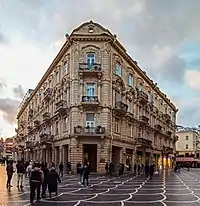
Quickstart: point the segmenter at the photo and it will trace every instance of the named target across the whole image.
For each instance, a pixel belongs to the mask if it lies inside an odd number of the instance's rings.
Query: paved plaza
[[[72,206],[108,206],[106,205],[115,206],[126,206],[133,205],[142,206],[151,205],[155,206],[166,205],[170,206],[179,205],[200,205],[200,169],[194,169],[190,171],[183,170],[178,173],[174,173],[169,171],[159,175],[155,175],[152,180],[147,179],[143,176],[135,177],[129,174],[121,177],[106,177],[93,175],[91,176],[90,185],[88,188],[82,186],[78,184],[78,178],[74,175],[66,176],[62,178],[62,182],[59,187],[59,195],[56,197],[43,199],[39,202],[34,203],[34,205],[49,206],[63,205]],[[27,182],[23,191],[18,191],[15,181],[13,181],[13,188],[8,192],[3,184],[0,193],[0,205],[13,206],[29,206],[29,187]]]

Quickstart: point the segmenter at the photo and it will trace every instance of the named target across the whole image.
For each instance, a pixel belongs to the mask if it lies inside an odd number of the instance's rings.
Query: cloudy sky
[[[48,67],[65,40],[64,35],[71,32],[71,30],[86,21],[92,20],[101,24],[105,27],[110,29],[111,33],[116,33],[118,38],[125,47],[134,60],[137,60],[142,69],[146,72],[173,101],[179,109],[178,118],[178,124],[189,126],[197,126],[200,122],[200,30],[199,26],[200,12],[200,0],[127,0],[123,1],[119,0],[24,0],[0,0],[0,134],[4,136],[11,136],[15,134],[14,129],[16,126],[16,114],[19,103],[26,91],[30,88],[34,88]]]

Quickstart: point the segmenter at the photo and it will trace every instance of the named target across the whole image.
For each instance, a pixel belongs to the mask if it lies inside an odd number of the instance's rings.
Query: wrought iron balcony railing
[[[78,127],[74,127],[74,134],[77,135],[87,135],[100,136],[98,135],[103,136],[101,135],[105,134],[105,127],[98,126],[96,127],[86,127],[76,126]]]

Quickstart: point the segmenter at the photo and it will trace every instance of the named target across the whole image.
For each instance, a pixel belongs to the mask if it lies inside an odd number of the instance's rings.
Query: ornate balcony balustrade
[[[44,99],[47,101],[51,99],[52,97],[52,89],[51,88],[47,88],[44,93]]]
[[[79,66],[79,73],[82,77],[84,75],[89,76],[93,76],[98,75],[96,76],[101,77],[102,72],[101,68],[101,64],[93,63],[95,64],[80,63]]]
[[[51,116],[49,112],[45,112],[43,115],[43,121],[45,121],[49,120]]]
[[[74,135],[79,136],[104,136],[105,134],[105,127],[98,126],[96,127],[86,127],[76,126],[78,127],[74,127]]]
[[[56,108],[56,113],[62,113],[66,111],[67,109],[67,101],[63,100],[61,100],[55,104]]]
[[[172,134],[172,132],[170,131],[166,131],[166,134],[169,136],[173,135]]]
[[[91,106],[94,105],[92,106],[99,105],[99,101],[97,96],[82,96],[82,105],[87,105]]]
[[[114,110],[120,113],[121,114],[126,114],[128,110],[128,105],[124,103],[121,101],[117,101],[115,104]]]
[[[49,133],[44,133],[40,135],[40,140],[41,144],[51,144],[53,140],[53,135],[52,135]]]
[[[152,146],[152,141],[141,137],[138,137],[136,140],[136,146],[148,148],[151,148]]]
[[[25,147],[26,149],[30,149],[34,147],[34,143],[31,141],[26,141],[25,143]]]
[[[40,121],[39,120],[35,120],[34,123],[34,127],[38,127],[40,125]]]
[[[138,91],[137,94],[139,101],[141,104],[147,104],[148,102],[148,96],[145,92],[141,91]]]
[[[141,116],[139,116],[139,121],[143,124],[148,124],[149,120],[149,118],[143,115]]]

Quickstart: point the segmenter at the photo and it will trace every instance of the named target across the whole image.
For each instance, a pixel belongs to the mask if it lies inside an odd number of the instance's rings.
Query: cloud
[[[7,44],[8,43],[8,39],[0,32],[0,45],[3,44]]]
[[[4,83],[6,82],[0,79],[0,92],[2,92],[2,90],[6,87],[7,87],[6,83]]]
[[[10,98],[0,98],[0,111],[2,114],[4,120],[10,124],[12,124],[16,123],[16,117],[17,111],[20,101],[15,100]]]
[[[17,85],[19,86],[13,88],[13,92],[16,98],[22,99],[24,97],[25,93],[25,92],[21,85]]]
[[[196,70],[188,70],[185,72],[185,76],[184,77],[186,85],[187,85],[192,89],[199,90],[200,88],[200,71]]]

